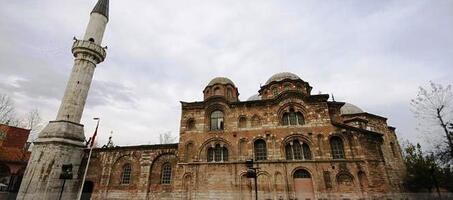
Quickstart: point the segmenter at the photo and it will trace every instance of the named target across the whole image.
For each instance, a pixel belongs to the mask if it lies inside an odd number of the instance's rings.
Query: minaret
[[[83,126],[80,122],[96,65],[104,61],[106,54],[105,49],[101,45],[108,19],[109,0],[99,0],[91,13],[89,22],[83,39],[74,41],[72,48],[72,52],[75,58],[71,74],[55,121],[50,121],[48,125],[42,130],[34,144],[33,150],[21,184],[17,199],[58,199],[63,185],[63,180],[60,179],[63,165],[67,166],[72,165],[73,180],[66,180],[63,192],[62,199],[76,199],[78,190],[80,186],[80,175],[79,170],[86,146]]]

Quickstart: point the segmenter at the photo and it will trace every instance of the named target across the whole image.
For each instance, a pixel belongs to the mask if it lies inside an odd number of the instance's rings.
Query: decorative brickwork
[[[258,159],[258,191],[259,199],[349,198],[353,199],[383,196],[397,196],[402,190],[401,186],[405,168],[394,128],[386,125],[386,118],[363,112],[353,113],[350,108],[347,114],[339,110],[345,103],[328,101],[329,95],[310,95],[311,86],[293,74],[285,73],[277,75],[259,90],[262,99],[253,99],[249,101],[236,101],[238,91],[231,79],[217,78],[210,82],[204,91],[204,102],[182,102],[182,109],[179,144],[124,147],[95,150],[88,180],[94,182],[93,199],[254,199],[254,185],[251,179],[245,177],[246,167],[244,163],[246,159]],[[131,183],[127,185],[118,185],[123,163],[128,163],[133,166]],[[171,166],[171,182],[163,181],[164,166]],[[232,92],[225,92],[230,87]],[[216,112],[213,119],[212,112]]]

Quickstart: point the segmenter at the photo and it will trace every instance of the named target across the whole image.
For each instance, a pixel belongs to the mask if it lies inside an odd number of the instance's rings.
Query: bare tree
[[[38,109],[35,108],[27,113],[27,115],[25,118],[25,124],[23,125],[25,128],[30,129],[30,133],[29,140],[33,141],[36,137],[38,133],[39,132],[40,132],[43,126],[41,117]]]
[[[448,157],[444,157],[444,159],[452,160],[450,159],[453,158],[453,133],[449,129],[449,124],[453,123],[453,94],[451,84],[446,87],[436,83],[430,82],[430,87],[428,88],[419,87],[419,90],[416,98],[411,100],[411,104],[412,110],[415,115],[420,121],[420,127],[431,133],[442,132],[446,140],[447,148],[441,147],[446,145],[439,144],[438,147],[442,154],[448,154]]]
[[[159,135],[159,138],[160,144],[167,144],[174,143],[176,141],[176,137],[172,136],[171,131],[169,131],[164,133],[163,133]]]
[[[11,122],[15,117],[14,118],[15,114],[14,105],[12,101],[8,96],[4,94],[0,94],[0,123],[5,124],[7,124]]]
[[[30,134],[29,138],[31,140],[35,139],[37,133],[41,130],[43,126],[41,117],[37,108],[30,111],[24,116],[19,117],[15,111],[15,107],[13,102],[10,97],[5,94],[0,94],[0,123],[23,128],[30,129]]]

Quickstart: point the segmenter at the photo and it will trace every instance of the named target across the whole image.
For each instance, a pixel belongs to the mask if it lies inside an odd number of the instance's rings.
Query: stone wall
[[[276,86],[263,86],[260,92],[266,95],[263,100],[243,101],[236,101],[217,95],[206,96],[203,102],[182,103],[180,134],[179,144],[126,147],[96,150],[89,180],[95,183],[94,199],[122,199],[126,198],[143,199],[253,199],[255,188],[253,181],[245,177],[246,169],[245,160],[254,158],[258,168],[258,191],[259,199],[297,199],[300,192],[297,183],[313,187],[310,198],[324,199],[339,198],[347,198],[351,199],[398,195],[402,190],[401,183],[405,168],[394,128],[387,125],[386,118],[366,113],[347,115],[342,115],[339,110],[344,103],[328,101],[328,95],[309,95],[311,88],[305,81],[291,80],[288,84],[276,82]],[[212,130],[210,116],[215,110],[223,113],[221,130]],[[130,163],[132,167],[131,184],[120,184],[124,163]],[[257,161],[255,145],[262,141],[265,146],[265,159]],[[332,140],[340,141],[344,157],[334,158]],[[289,113],[298,113],[297,124],[286,125],[282,118]],[[171,165],[171,180],[170,184],[162,182],[165,163]],[[298,144],[305,147],[301,150],[293,146]],[[302,179],[295,172],[305,173]],[[236,87],[227,81],[223,81],[231,87]],[[215,83],[208,87],[215,87]]]

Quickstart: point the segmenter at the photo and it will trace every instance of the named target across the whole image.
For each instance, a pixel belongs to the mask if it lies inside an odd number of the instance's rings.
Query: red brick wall
[[[22,148],[24,147],[30,133],[30,130],[9,126],[8,125],[0,124],[0,130],[6,133],[6,137],[2,143],[2,146],[5,147]]]

